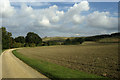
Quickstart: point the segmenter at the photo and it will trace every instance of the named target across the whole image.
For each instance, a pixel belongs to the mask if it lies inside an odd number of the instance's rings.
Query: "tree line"
[[[76,45],[81,44],[85,41],[95,41],[99,40],[103,38],[107,38],[114,37],[120,38],[120,33],[115,33],[108,35],[110,34],[99,35],[84,37],[78,37],[71,39],[69,38],[63,41],[57,41],[59,40],[55,41],[57,40],[47,41],[46,42],[41,40],[43,39],[37,34],[33,32],[28,32],[26,36],[25,37],[23,36],[19,36],[14,38],[12,37],[12,33],[8,32],[5,27],[1,27],[3,28],[0,28],[2,31],[2,49],[19,48],[17,47],[28,47],[43,46],[58,45]]]
[[[5,27],[3,27],[1,28],[2,32],[2,49],[8,49],[12,48],[25,47],[30,47],[41,46],[42,44],[42,40],[40,36],[39,38],[39,35],[33,32],[28,32],[26,36],[25,37],[23,36],[19,36],[15,38],[12,37],[12,33],[8,32],[7,32]]]
[[[37,34],[33,32],[28,32],[26,36],[25,37],[23,36],[19,36],[14,38],[12,37],[12,33],[8,32],[5,27],[0,28],[2,29],[2,49],[19,48],[17,47],[28,47],[43,46],[57,45],[61,45],[76,44],[80,44],[84,41],[83,40],[82,38],[75,38],[74,40],[70,40],[69,38],[62,42],[56,41],[49,41],[43,42],[41,37]]]
[[[120,38],[120,33],[118,32],[119,33],[106,34],[102,35],[98,35],[86,37],[85,36],[84,41],[97,41],[104,38],[112,38],[112,37],[116,38]]]

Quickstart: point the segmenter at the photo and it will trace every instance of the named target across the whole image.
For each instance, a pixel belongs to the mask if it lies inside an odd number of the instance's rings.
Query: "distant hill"
[[[77,37],[46,37],[41,39],[44,41],[55,41],[62,42],[69,38],[69,39],[73,39]]]
[[[114,33],[110,34],[105,34],[92,36],[84,37],[48,37],[42,38],[43,42],[53,41],[58,42],[64,42],[67,38],[68,40],[68,38],[72,40],[73,39],[78,38],[82,38],[86,41],[91,41],[104,42],[120,42],[120,33]]]

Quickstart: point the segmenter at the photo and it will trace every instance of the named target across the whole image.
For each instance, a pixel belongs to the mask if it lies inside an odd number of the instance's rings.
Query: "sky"
[[[22,36],[27,36],[25,35],[29,32],[33,32],[37,33],[40,37],[46,37],[44,36],[53,37],[57,36],[64,37],[72,37],[87,36],[105,34],[110,34],[116,32],[118,32],[118,3],[116,2],[90,2],[86,1],[76,2],[9,2],[9,0],[4,0],[7,2],[1,3],[0,2],[0,7],[1,11],[0,14],[0,18],[2,18],[2,26],[6,27],[9,32],[11,32],[13,37]]]

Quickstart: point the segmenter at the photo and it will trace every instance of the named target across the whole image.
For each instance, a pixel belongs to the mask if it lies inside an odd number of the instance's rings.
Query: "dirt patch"
[[[72,68],[70,69],[78,70],[82,71],[99,75],[104,76],[106,76],[112,78],[118,78],[119,69],[118,68],[118,44],[100,44],[102,45],[95,44],[97,45],[93,44],[95,45],[84,45],[64,46],[58,46],[42,47],[30,48],[26,48],[18,50],[17,51],[31,58],[34,58],[39,60],[43,60],[54,63],[67,67]]]

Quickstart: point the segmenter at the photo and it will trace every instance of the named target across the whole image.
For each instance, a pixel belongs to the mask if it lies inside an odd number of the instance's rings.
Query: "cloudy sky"
[[[76,2],[9,2],[8,0],[4,0],[6,1],[4,3],[0,3],[0,10],[1,8],[0,16],[1,14],[0,18],[2,18],[2,26],[6,27],[9,32],[12,32],[14,38],[20,35],[24,36],[29,32],[34,32],[38,34],[42,37],[49,36],[53,37],[54,36],[65,36],[69,37],[80,36],[86,36],[102,34],[108,34],[119,31],[118,30],[118,3],[116,2],[91,2],[83,1],[78,3]]]

